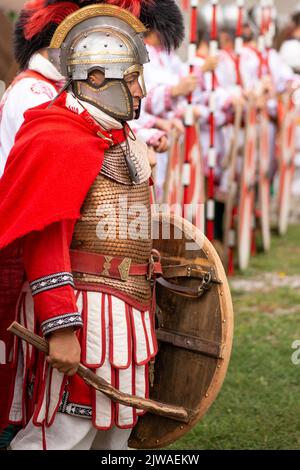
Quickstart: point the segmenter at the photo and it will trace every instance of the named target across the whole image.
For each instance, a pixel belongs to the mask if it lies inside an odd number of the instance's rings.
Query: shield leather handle
[[[89,385],[108,396],[113,401],[138,409],[142,409],[149,412],[185,423],[189,423],[193,415],[193,412],[182,407],[167,404],[140,397],[128,395],[116,389],[102,378],[98,376],[82,364],[79,364],[77,374]],[[19,337],[46,354],[48,354],[48,342],[44,339],[28,330],[16,322],[13,322],[11,326],[7,330]]]
[[[211,280],[209,277],[208,281],[203,280],[201,284],[199,284],[199,286],[194,288],[182,286],[172,283],[161,277],[157,279],[157,283],[174,293],[181,296],[196,299],[201,297],[208,291],[211,286]]]

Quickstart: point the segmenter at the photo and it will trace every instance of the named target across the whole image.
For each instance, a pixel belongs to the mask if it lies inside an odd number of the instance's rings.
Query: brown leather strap
[[[87,274],[127,281],[130,276],[146,276],[150,279],[153,275],[162,273],[161,265],[159,261],[154,261],[152,257],[148,264],[132,264],[131,259],[129,258],[122,258],[114,257],[93,253],[75,250],[70,250],[70,254],[72,271]]]
[[[163,277],[166,279],[170,279],[179,277],[183,277],[201,279],[205,278],[207,275],[211,275],[211,282],[218,283],[222,282],[216,277],[215,272],[213,266],[203,266],[195,264],[180,264],[178,265],[163,265],[162,269],[163,271]]]
[[[166,288],[172,292],[185,297],[198,298],[200,298],[211,286],[211,278],[210,278],[206,280],[203,279],[201,285],[200,283],[198,287],[188,287],[182,286],[172,283],[168,281],[162,277],[161,277],[157,279],[157,281],[161,286]]]

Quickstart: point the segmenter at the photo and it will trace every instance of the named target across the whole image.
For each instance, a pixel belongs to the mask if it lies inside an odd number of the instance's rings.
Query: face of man
[[[130,92],[133,99],[133,106],[135,111],[139,110],[141,98],[142,99],[144,97],[142,89],[139,80],[139,73],[136,72],[126,75],[124,79]]]
[[[234,48],[234,42],[230,33],[224,30],[222,30],[219,35],[220,45],[221,49],[228,49],[233,50]]]
[[[300,26],[297,26],[293,32],[293,37],[296,39],[300,40]]]
[[[253,40],[254,39],[254,35],[252,30],[250,26],[248,25],[244,25],[243,28],[243,38],[245,42],[249,42]]]

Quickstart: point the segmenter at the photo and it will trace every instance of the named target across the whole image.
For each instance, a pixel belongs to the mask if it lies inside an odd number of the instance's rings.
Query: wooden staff
[[[170,418],[182,422],[187,423],[192,419],[193,412],[182,407],[175,406],[139,397],[126,394],[116,389],[102,378],[98,376],[82,364],[79,364],[77,374],[90,386],[103,393],[113,401],[133,408],[145,410],[154,414]],[[23,327],[18,322],[14,322],[7,330],[24,340],[46,354],[48,354],[48,342],[42,338]]]
[[[239,144],[239,134],[232,136],[235,140],[232,152],[232,160],[230,170],[230,175],[229,179],[230,183],[229,193],[230,203],[228,204],[228,208],[230,220],[230,227],[228,235],[227,234],[228,239],[225,246],[228,246],[228,276],[234,276],[234,251],[236,243],[235,216],[237,212],[237,208],[233,200],[236,196],[237,189],[236,184],[236,175],[237,155]],[[237,0],[237,11],[238,9],[237,19],[235,44],[236,64],[236,85],[243,87],[240,68],[240,62],[243,45],[243,25],[245,4],[244,0]],[[235,115],[234,132],[240,128],[242,117],[242,110],[241,105],[238,105],[235,110]]]
[[[269,0],[261,0],[259,8],[259,16],[258,20],[260,29],[260,34],[258,40],[258,48],[260,55],[260,70],[259,75],[260,81],[268,72],[268,57],[267,40],[268,34],[270,27],[270,15]],[[254,207],[252,234],[251,254],[255,255],[257,251],[256,244],[256,224],[257,216],[261,218],[263,214],[261,210],[260,210],[258,215]],[[261,120],[262,113],[266,113],[266,109],[260,111],[260,115],[259,119]],[[261,159],[258,160],[259,167],[261,167]]]
[[[242,86],[242,82],[240,70],[240,61],[243,45],[243,23],[244,15],[245,1],[243,0],[237,0],[237,7],[238,11],[237,20],[236,32],[235,45],[236,63],[237,71],[237,85]]]
[[[274,40],[274,38],[276,34],[276,21],[277,13],[276,8],[274,2],[274,0],[265,0],[267,1],[266,6],[266,46],[269,51],[273,46]]]
[[[216,85],[217,81],[216,76],[216,71],[211,71],[211,90],[209,106],[210,110],[210,143],[208,159],[208,168],[207,201],[207,213],[206,217],[207,221],[207,238],[212,242],[214,238],[215,212],[215,197],[214,180],[215,176],[216,154],[215,140],[216,130],[216,121],[215,117],[216,109]],[[217,24],[218,0],[211,0],[212,12],[211,37],[210,44],[210,56],[216,56],[218,51],[218,28]]]
[[[260,80],[268,69],[267,45],[268,39],[268,35],[270,31],[271,17],[271,9],[269,5],[269,0],[261,0],[259,9],[260,15],[260,35],[258,39],[258,49],[261,55],[260,74]]]
[[[182,212],[184,218],[185,216],[185,210],[190,201],[189,200],[189,188],[191,181],[191,172],[190,153],[192,133],[192,128],[194,124],[194,113],[192,101],[192,93],[190,93],[187,98],[187,105],[184,122],[185,128],[185,147],[183,171],[183,175],[182,179],[183,183],[183,205]],[[197,45],[197,24],[198,4],[198,0],[191,0],[190,5],[191,10],[190,15],[190,40],[188,53],[189,71],[191,75],[194,71],[194,67]]]
[[[258,13],[259,13],[257,21],[259,29],[259,34],[257,44],[257,49],[259,53],[259,70],[258,77],[260,81],[261,81],[266,72],[267,68],[266,45],[266,29],[267,25],[266,18],[266,0],[261,0],[258,9]],[[256,241],[256,218],[257,216],[254,201],[253,213],[252,217],[251,240],[251,255],[255,256],[257,252]],[[256,121],[257,119],[257,109],[256,111]]]

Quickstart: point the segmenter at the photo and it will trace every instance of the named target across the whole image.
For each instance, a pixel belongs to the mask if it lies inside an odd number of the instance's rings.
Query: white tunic
[[[171,98],[171,88],[177,85],[182,78],[188,75],[188,68],[174,52],[168,53],[167,51],[147,45],[150,60],[151,61],[144,66],[145,81],[148,92],[147,96],[144,100],[143,104],[143,108],[147,113],[165,118],[174,117],[179,106],[186,103],[185,98]]]
[[[300,41],[296,39],[291,39],[286,41],[285,41],[282,45],[279,53],[284,63],[288,65],[290,67],[295,70],[300,71]]]
[[[2,176],[8,156],[14,144],[15,137],[24,120],[24,113],[29,109],[51,100],[55,97],[57,93],[54,86],[44,81],[33,78],[25,78],[8,88],[1,100],[0,107],[0,176]]]
[[[24,113],[29,109],[37,106],[41,104],[52,100],[57,94],[56,88],[47,81],[41,79],[28,77],[15,82],[7,89],[2,98],[0,104],[0,177],[2,176],[8,156],[14,144],[15,137],[24,120]],[[55,82],[63,80],[63,78],[51,63],[40,54],[36,53],[32,57],[29,63],[29,69],[37,72],[46,78]]]

